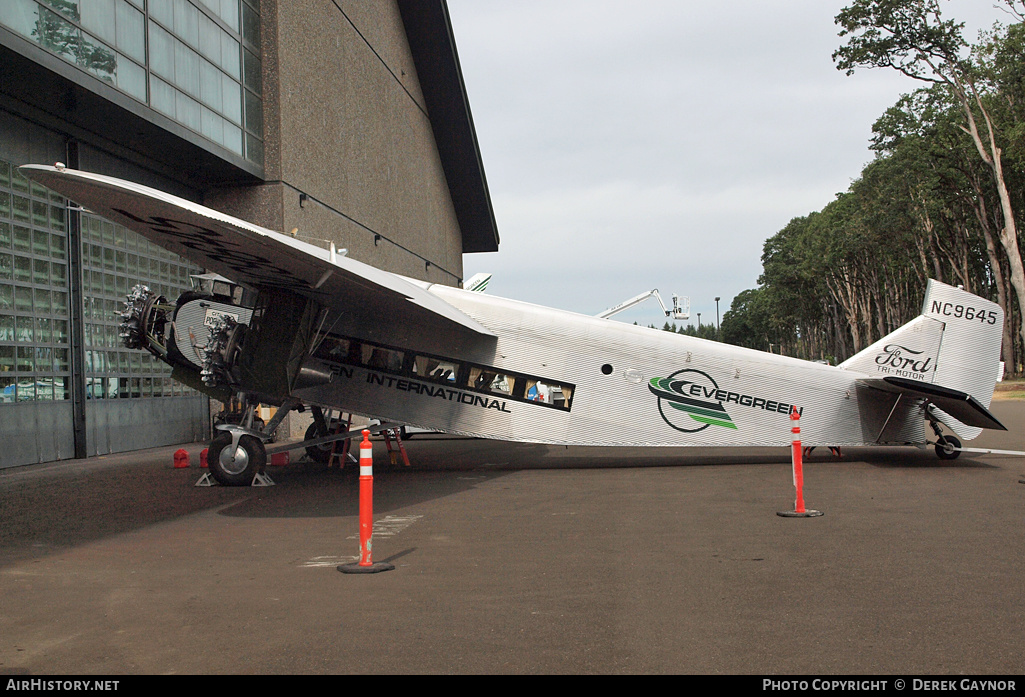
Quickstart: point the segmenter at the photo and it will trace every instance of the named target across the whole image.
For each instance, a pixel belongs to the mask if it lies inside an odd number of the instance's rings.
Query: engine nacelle
[[[290,292],[267,290],[260,292],[256,308],[242,306],[231,296],[206,290],[184,292],[173,306],[144,286],[135,286],[122,313],[121,337],[125,347],[145,350],[174,367],[173,378],[222,401],[229,395],[238,392],[253,393],[266,403],[277,403],[288,397],[296,385],[318,384],[330,380],[330,375],[307,361],[315,321],[320,312],[319,306],[311,300]]]
[[[131,349],[144,349],[175,368],[172,377],[219,400],[238,387],[231,372],[242,336],[252,318],[253,310],[237,304],[228,296],[199,291],[189,291],[181,295],[173,305],[147,287],[139,285],[132,288],[121,316],[120,337],[124,346]]]

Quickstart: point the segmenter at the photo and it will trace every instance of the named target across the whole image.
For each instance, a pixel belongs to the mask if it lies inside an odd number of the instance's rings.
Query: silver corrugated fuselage
[[[369,416],[399,420],[416,426],[495,439],[581,445],[677,446],[786,445],[792,441],[790,410],[799,411],[802,442],[809,445],[849,445],[925,442],[922,414],[904,410],[884,428],[891,407],[865,395],[856,382],[862,373],[675,334],[435,285],[429,290],[498,336],[490,366],[512,373],[535,375],[574,386],[569,410],[427,381],[414,375],[353,365],[338,366],[333,383],[296,392],[297,396],[315,403],[344,407]]]

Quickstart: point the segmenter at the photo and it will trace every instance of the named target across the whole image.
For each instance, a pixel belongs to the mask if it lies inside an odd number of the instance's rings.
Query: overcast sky
[[[757,286],[763,243],[793,219],[821,209],[854,180],[873,154],[867,149],[873,122],[903,94],[920,85],[891,71],[860,71],[850,78],[834,68],[831,56],[840,44],[833,18],[847,3],[843,0],[637,0],[447,0],[501,240],[499,252],[464,256],[464,277],[483,271],[495,273],[488,293],[593,315],[641,292],[657,288],[668,304],[673,293],[691,297],[691,323],[715,323],[717,295],[721,316],[739,292]],[[966,37],[973,41],[980,29],[1008,16],[987,0],[948,0],[944,13],[967,23]],[[616,319],[660,326],[665,320],[656,301],[650,300]]]

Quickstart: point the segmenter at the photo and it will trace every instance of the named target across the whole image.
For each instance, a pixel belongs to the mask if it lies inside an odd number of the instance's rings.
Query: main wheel
[[[935,447],[936,453],[939,458],[943,460],[953,460],[959,457],[960,453],[961,442],[955,437],[951,435],[946,435],[939,438]]]
[[[257,473],[261,473],[264,469],[267,457],[265,447],[259,439],[252,436],[244,435],[240,438],[235,453],[231,452],[232,435],[227,432],[223,432],[211,441],[208,451],[208,465],[211,475],[223,486],[250,486]]]
[[[329,463],[334,448],[337,447],[339,454],[344,446],[341,440],[318,445],[310,446],[305,447],[306,452],[310,459],[317,463],[325,465]],[[319,426],[315,420],[308,428],[305,433],[304,440],[311,440],[329,435],[329,433],[317,427]],[[332,420],[331,427],[337,427],[338,423]]]

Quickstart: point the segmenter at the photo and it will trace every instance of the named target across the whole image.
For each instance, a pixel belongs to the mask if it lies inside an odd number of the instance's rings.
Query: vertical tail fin
[[[970,395],[988,408],[1001,368],[1000,355],[1003,326],[1003,312],[999,305],[957,288],[930,279],[921,315],[844,362],[841,367],[865,373],[874,378],[894,377],[916,380]],[[962,424],[948,415],[942,414],[944,423],[962,437],[973,438],[980,430]]]
[[[968,393],[985,405],[989,405],[1002,365],[1000,359],[1004,315],[999,305],[953,287],[930,280],[923,315],[936,319],[945,325],[935,379],[936,384]]]
[[[487,285],[492,277],[492,273],[477,273],[465,282],[463,286],[465,290],[477,292],[485,292]]]

